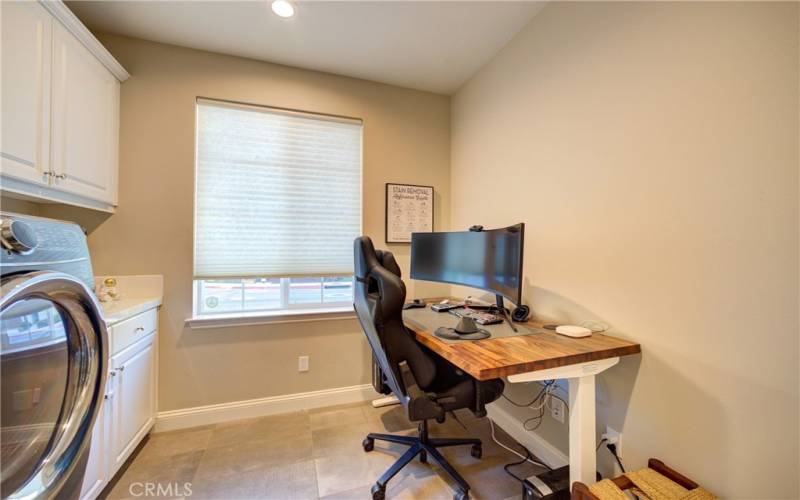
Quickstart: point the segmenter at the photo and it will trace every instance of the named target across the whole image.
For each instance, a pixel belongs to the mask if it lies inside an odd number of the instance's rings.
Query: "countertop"
[[[152,309],[161,305],[162,301],[161,297],[153,296],[155,297],[147,297],[125,298],[118,300],[106,302],[101,302],[104,318],[107,326],[110,326],[142,312]]]
[[[159,275],[136,275],[134,276],[95,276],[96,290],[99,290],[106,278],[114,278],[117,282],[116,288],[121,298],[116,300],[101,302],[105,323],[110,326],[140,313],[157,307],[162,304],[163,292],[163,277]]]

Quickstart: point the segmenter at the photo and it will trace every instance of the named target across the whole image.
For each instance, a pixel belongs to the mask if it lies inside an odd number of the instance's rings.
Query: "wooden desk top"
[[[585,338],[571,338],[560,335],[550,330],[535,334],[453,343],[444,342],[434,335],[433,328],[414,320],[413,313],[404,315],[404,322],[409,329],[414,332],[418,341],[472,376],[479,380],[487,380],[527,372],[640,353],[641,349],[639,344],[611,336],[597,333]],[[522,324],[536,328],[542,328],[543,324],[533,321]]]

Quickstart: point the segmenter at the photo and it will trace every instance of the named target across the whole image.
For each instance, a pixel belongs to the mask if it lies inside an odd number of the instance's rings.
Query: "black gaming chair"
[[[409,421],[419,422],[418,436],[405,436],[369,433],[363,443],[364,451],[372,451],[375,439],[405,445],[409,448],[378,480],[372,489],[373,500],[384,499],[387,482],[417,455],[424,464],[431,456],[460,487],[453,497],[457,500],[468,499],[469,485],[444,458],[437,448],[449,446],[472,445],[471,454],[478,459],[482,455],[481,441],[477,439],[441,439],[428,437],[428,418],[444,422],[446,412],[467,407],[478,417],[487,415],[484,405],[494,401],[501,395],[504,387],[502,380],[498,379],[480,382],[463,372],[416,341],[414,335],[405,328],[402,315],[406,293],[398,265],[390,251],[375,251],[370,238],[364,236],[356,239],[354,244],[356,281],[354,305],[357,316],[384,377],[384,382],[405,408]]]

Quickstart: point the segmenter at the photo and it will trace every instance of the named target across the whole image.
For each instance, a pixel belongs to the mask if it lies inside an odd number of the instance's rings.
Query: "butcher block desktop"
[[[419,308],[404,311],[404,322],[409,329],[414,332],[418,341],[477,379],[484,380],[593,361],[641,353],[640,344],[598,332],[584,338],[572,338],[560,335],[551,330],[516,336],[450,343],[440,340],[434,333],[435,327],[422,320]],[[516,325],[521,328],[529,328],[543,329],[544,324],[534,321]],[[499,328],[509,328],[507,324],[480,326],[490,332]],[[453,318],[453,325],[458,321],[455,317],[446,313],[439,313]]]

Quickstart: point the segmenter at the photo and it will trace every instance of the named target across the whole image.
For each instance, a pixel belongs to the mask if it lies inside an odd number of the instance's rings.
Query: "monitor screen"
[[[524,224],[521,223],[510,227],[492,230],[457,232],[413,233],[411,245],[411,279],[442,282],[467,286],[484,290],[506,297],[516,304],[520,304],[521,297]]]

